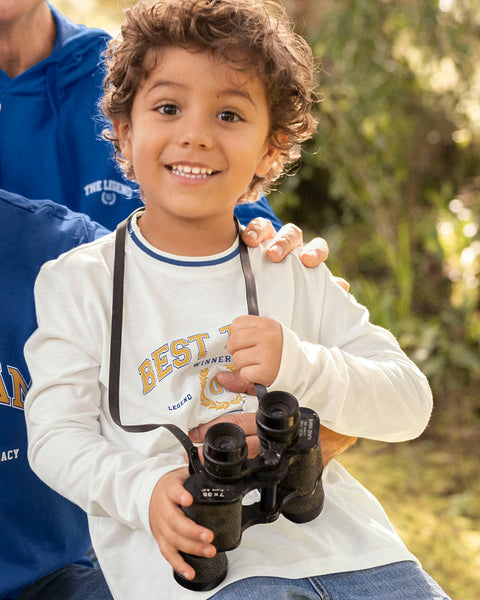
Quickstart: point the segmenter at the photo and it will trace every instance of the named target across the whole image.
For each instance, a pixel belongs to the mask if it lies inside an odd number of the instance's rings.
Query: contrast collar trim
[[[239,254],[239,249],[238,240],[236,241],[232,250],[228,250],[224,253],[215,256],[211,258],[203,257],[196,258],[194,257],[180,257],[160,252],[147,245],[146,241],[142,238],[136,223],[137,216],[135,213],[128,223],[128,232],[133,242],[145,253],[149,256],[161,262],[176,266],[185,267],[207,267],[217,265],[228,262]]]

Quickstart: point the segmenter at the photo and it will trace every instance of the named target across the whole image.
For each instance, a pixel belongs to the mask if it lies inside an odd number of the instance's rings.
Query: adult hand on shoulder
[[[291,223],[284,225],[277,233],[269,220],[260,217],[252,220],[242,232],[242,239],[247,246],[255,247],[265,240],[273,239],[267,249],[267,257],[274,262],[279,262],[285,258],[295,248],[303,246],[301,257],[302,263],[307,267],[316,267],[327,259],[329,251],[327,243],[324,239],[317,237],[307,244],[303,244],[303,232],[299,227]]]
[[[255,247],[266,240],[272,239],[271,243],[268,247],[266,253],[268,258],[274,262],[280,262],[290,253],[296,248],[302,246],[301,259],[302,263],[307,267],[312,268],[316,267],[327,259],[329,252],[328,244],[323,238],[317,237],[312,240],[307,244],[303,245],[303,232],[299,227],[291,223],[284,225],[277,233],[271,222],[267,219],[259,217],[252,220],[242,232],[242,239],[247,246]],[[336,281],[345,291],[349,291],[350,285],[346,280],[340,277],[335,277]]]

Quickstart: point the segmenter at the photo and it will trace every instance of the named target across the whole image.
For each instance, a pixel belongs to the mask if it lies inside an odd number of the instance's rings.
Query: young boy
[[[233,210],[237,202],[253,199],[296,157],[298,144],[312,135],[316,124],[312,112],[313,60],[307,44],[293,33],[280,8],[251,0],[161,0],[154,3],[141,2],[127,12],[121,38],[110,46],[103,109],[115,126],[109,134],[126,175],[139,183],[145,206],[129,220],[126,245],[120,393],[120,411],[123,424],[174,423],[185,431],[224,413],[256,410],[256,397],[226,392],[214,375],[227,367],[238,370],[246,381],[295,394],[301,405],[316,409],[323,424],[346,434],[388,441],[408,440],[419,435],[428,422],[432,400],[427,380],[401,350],[391,334],[369,323],[367,311],[341,290],[325,267],[306,272],[293,253],[281,268],[269,264],[258,250],[249,251],[261,316],[248,315]],[[35,286],[39,327],[24,350],[34,382],[26,403],[31,465],[44,481],[87,511],[95,550],[115,599],[254,598],[430,599],[447,597],[416,563],[395,532],[377,501],[334,460],[324,471],[325,506],[319,517],[298,525],[281,517],[272,524],[251,526],[230,556],[228,575],[218,589],[196,593],[179,586],[172,577],[172,567],[189,580],[195,574],[179,552],[211,558],[215,553],[213,532],[189,520],[182,511],[193,499],[182,485],[188,475],[182,445],[163,427],[142,433],[127,432],[115,423],[108,405],[112,282],[115,235],[63,255],[43,268]]]

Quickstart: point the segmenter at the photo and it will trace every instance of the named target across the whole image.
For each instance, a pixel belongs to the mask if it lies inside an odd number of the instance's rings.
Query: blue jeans
[[[38,580],[24,589],[17,600],[113,600],[112,596],[101,571],[97,569],[75,564],[64,567]]]
[[[302,579],[287,579],[275,577],[252,577],[232,583],[213,595],[210,600],[368,600],[450,600],[443,590],[413,561],[405,561],[364,570],[324,575]]]

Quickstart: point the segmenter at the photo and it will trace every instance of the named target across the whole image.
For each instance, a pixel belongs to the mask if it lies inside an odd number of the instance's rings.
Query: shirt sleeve
[[[102,341],[109,333],[102,315],[109,313],[99,298],[106,297],[101,290],[83,289],[72,295],[72,286],[65,281],[76,276],[58,269],[55,261],[44,266],[37,279],[35,293],[39,329],[30,337],[25,347],[25,355],[32,377],[32,386],[26,398],[25,409],[29,443],[29,461],[34,472],[53,489],[80,506],[90,515],[112,517],[134,528],[150,531],[149,516],[149,503],[154,487],[163,474],[185,465],[182,452],[148,457],[123,445],[120,431],[118,439],[107,440],[102,434],[101,386],[99,379]],[[67,264],[71,273],[76,269],[72,261]],[[98,303],[98,310],[91,307],[92,302]]]
[[[89,219],[88,218],[87,227],[89,234],[89,241],[93,241],[105,236],[111,232],[100,224]]]
[[[308,303],[313,297],[316,305],[306,304],[302,311],[306,319],[315,311],[321,315],[315,332],[305,340],[283,324],[283,349],[279,372],[270,389],[288,391],[296,396],[301,405],[310,407],[318,412],[322,424],[343,434],[392,442],[408,440],[419,436],[427,425],[432,409],[432,396],[427,379],[401,349],[393,335],[388,331],[371,323],[367,309],[359,304],[335,282],[328,269],[323,267],[323,280],[317,288],[311,287],[305,296]]]

